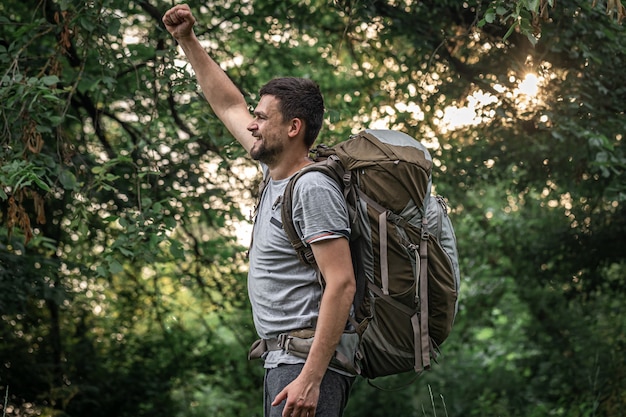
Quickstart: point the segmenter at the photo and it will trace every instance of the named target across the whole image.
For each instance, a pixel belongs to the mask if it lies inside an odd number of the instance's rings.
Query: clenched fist
[[[191,36],[193,27],[196,21],[191,12],[189,6],[185,4],[174,6],[174,7],[167,11],[163,17],[162,20],[168,31],[175,39],[179,39]]]

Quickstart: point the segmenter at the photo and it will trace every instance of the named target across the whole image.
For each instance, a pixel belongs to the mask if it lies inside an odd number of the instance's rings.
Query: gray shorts
[[[350,390],[356,377],[345,376],[331,370],[327,370],[320,387],[320,395],[315,417],[341,417],[348,401]],[[284,401],[278,406],[272,408],[271,404],[274,399],[282,390],[286,386],[298,376],[303,368],[303,364],[297,364],[295,365],[281,365],[276,368],[266,369],[264,385],[264,403],[265,417],[281,417],[286,401]]]

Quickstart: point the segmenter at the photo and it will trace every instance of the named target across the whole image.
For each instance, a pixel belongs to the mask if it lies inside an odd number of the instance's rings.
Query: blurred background
[[[359,378],[345,416],[499,416],[626,416],[626,327],[625,308],[626,158],[625,154],[626,110],[624,5],[618,0],[546,0],[486,1],[338,0],[226,1],[189,1],[197,20],[196,34],[253,106],[260,86],[275,76],[303,76],[317,80],[326,98],[327,116],[319,141],[333,144],[364,128],[401,129],[429,147],[433,156],[435,191],[447,197],[458,239],[462,280],[458,318],[437,365],[411,383],[412,374],[372,381],[388,390],[375,389]],[[0,6],[0,398],[2,416],[125,417],[262,416],[262,366],[246,359],[247,348],[255,338],[246,292],[246,248],[259,173],[205,103],[184,56],[160,21],[173,2],[102,0],[86,2],[65,0],[29,1],[4,0]]]

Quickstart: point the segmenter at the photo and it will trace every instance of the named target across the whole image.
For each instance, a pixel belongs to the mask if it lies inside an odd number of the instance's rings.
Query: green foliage
[[[624,294],[625,184],[623,50],[620,1],[497,1],[481,2],[314,1],[192,2],[199,36],[253,105],[259,85],[280,74],[315,78],[325,94],[328,113],[321,140],[333,143],[364,127],[387,126],[411,133],[433,148],[436,190],[450,199],[462,262],[462,290],[458,320],[435,368],[401,391],[383,392],[358,380],[346,415],[545,416],[621,416],[626,408]],[[247,347],[255,339],[245,289],[245,250],[236,238],[236,225],[245,221],[257,181],[241,151],[205,103],[160,18],[170,4],[106,0],[96,3],[62,1],[33,4],[8,0],[0,5],[0,227],[0,388],[9,394],[2,415],[203,415],[236,416],[262,415],[262,368],[245,360]],[[515,92],[529,72],[538,78],[536,95]],[[471,112],[473,121],[446,116],[458,108]],[[395,377],[375,382],[384,386],[400,386],[406,379]]]
[[[535,45],[539,39],[541,34],[541,22],[551,21],[550,14],[550,9],[556,8],[556,0],[522,0],[513,2],[502,0],[491,0],[484,14],[478,23],[478,27],[483,27],[488,24],[492,24],[497,23],[510,26],[502,39],[503,41],[510,37],[513,32],[516,31],[525,36],[531,44]],[[615,18],[619,24],[626,15],[626,7],[622,4],[621,0],[607,0],[606,5],[606,14]],[[585,9],[593,8],[599,3],[595,0],[586,4],[583,2],[579,2],[581,7]]]
[[[238,329],[236,340],[212,339],[226,351],[245,359],[245,347],[254,337],[250,326],[233,325],[233,316],[249,318],[242,271],[243,251],[233,236],[233,225],[244,218],[231,197],[246,185],[232,174],[239,168],[226,153],[231,140],[216,129],[196,133],[215,123],[197,95],[179,108],[174,105],[181,95],[194,91],[180,68],[165,64],[173,52],[170,39],[158,25],[162,12],[149,5],[107,1],[94,4],[48,1],[31,10],[23,2],[3,3],[0,30],[0,118],[3,122],[0,151],[0,295],[3,370],[0,374],[0,386],[10,385],[8,415],[31,413],[46,415],[131,415],[174,414],[189,405],[168,394],[187,387],[184,376],[199,375],[215,384],[225,382],[220,366],[206,364],[215,361],[216,347],[205,342],[210,334],[226,331],[231,325]],[[244,360],[236,374],[245,373],[252,376],[236,380],[252,384],[254,373]],[[224,183],[231,183],[236,190],[225,191]],[[209,328],[198,325],[212,317]],[[200,116],[207,122],[195,125]]]

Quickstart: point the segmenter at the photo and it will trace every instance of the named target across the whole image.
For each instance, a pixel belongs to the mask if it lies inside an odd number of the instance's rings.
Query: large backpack
[[[357,362],[361,375],[369,379],[413,370],[419,373],[430,368],[431,359],[436,359],[439,349],[450,333],[457,310],[457,299],[460,282],[456,237],[443,198],[431,196],[432,178],[432,159],[427,149],[417,140],[399,131],[385,130],[366,130],[331,148],[320,144],[314,151],[316,162],[304,168],[293,176],[286,188],[282,203],[282,224],[302,263],[314,265],[315,261],[310,247],[304,244],[293,226],[292,211],[292,195],[295,183],[303,175],[313,170],[323,172],[335,179],[344,191],[351,220],[351,248],[357,281],[357,294],[355,298],[356,330],[360,337]]]

